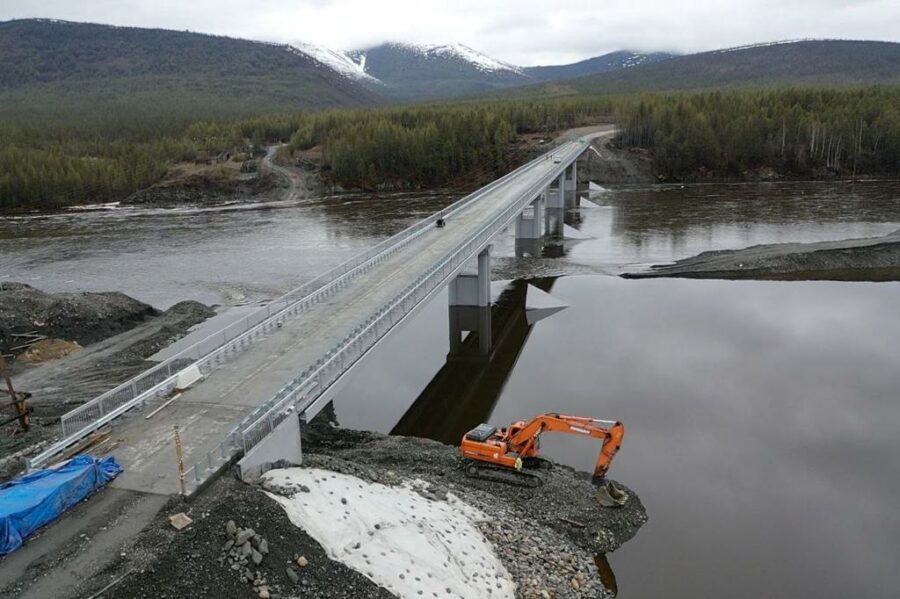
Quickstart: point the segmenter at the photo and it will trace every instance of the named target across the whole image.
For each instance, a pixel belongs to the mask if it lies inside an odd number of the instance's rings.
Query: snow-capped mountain
[[[380,80],[398,96],[411,99],[448,96],[485,91],[526,83],[530,81],[521,68],[496,59],[462,44],[425,45],[391,42],[368,48],[353,51],[348,54],[368,74]]]
[[[432,44],[408,44],[392,43],[390,45],[401,51],[410,51],[427,60],[432,59],[447,59],[471,66],[484,73],[507,72],[522,74],[522,69],[517,66],[498,60],[475,50],[468,46],[458,43],[440,45]],[[367,51],[357,51],[361,57],[365,57]]]
[[[390,42],[373,47],[346,52],[337,51],[313,44],[298,42],[286,47],[289,52],[312,60],[346,79],[378,90],[394,100],[427,99],[473,94],[517,86],[583,76],[623,69],[667,59],[673,55],[660,53],[650,54],[629,51],[615,52],[567,65],[532,67],[521,67],[494,58],[463,44],[418,44]]]
[[[297,42],[286,46],[289,52],[299,55],[304,55],[318,62],[346,78],[367,83],[381,83],[378,79],[366,73],[364,62],[356,62],[345,53],[333,50],[322,46],[301,42]]]

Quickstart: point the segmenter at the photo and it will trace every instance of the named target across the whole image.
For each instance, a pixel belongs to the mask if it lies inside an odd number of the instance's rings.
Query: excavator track
[[[463,465],[464,472],[468,477],[530,488],[537,488],[543,486],[543,479],[536,474],[522,470],[515,470],[485,462],[470,460]]]

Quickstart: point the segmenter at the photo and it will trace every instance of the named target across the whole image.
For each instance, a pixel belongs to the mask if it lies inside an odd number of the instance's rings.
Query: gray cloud
[[[306,0],[277,1],[251,6],[243,0],[194,0],[189,3],[171,0],[39,0],[21,0],[0,6],[0,19],[43,17],[124,25],[178,29],[281,42],[304,40],[346,50],[391,40],[421,43],[461,42],[501,59],[523,65],[570,62],[619,49],[690,52],[776,40],[815,37],[900,41],[900,4],[894,0],[742,0],[692,0],[689,4],[658,0],[607,0],[593,3],[580,0],[458,0],[454,2],[434,0]]]

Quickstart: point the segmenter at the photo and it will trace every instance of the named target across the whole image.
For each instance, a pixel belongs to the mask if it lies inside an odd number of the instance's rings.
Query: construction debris
[[[24,393],[17,393],[14,389],[9,369],[5,360],[0,354],[0,373],[3,377],[7,388],[1,390],[9,396],[11,400],[8,405],[12,407],[16,415],[12,418],[0,421],[0,426],[14,420],[18,420],[21,432],[27,432],[29,428],[29,415],[31,411],[27,406],[26,401],[30,396],[30,394]]]
[[[172,527],[179,531],[190,525],[192,523],[192,519],[185,514],[184,512],[180,512],[169,516],[169,522]]]
[[[61,455],[58,461],[61,462],[69,459],[76,455],[83,453],[99,444],[107,439],[111,433],[109,429],[101,431],[96,431],[72,447],[68,449],[65,453]]]
[[[40,363],[65,357],[72,354],[82,351],[83,347],[76,342],[59,339],[49,338],[42,338],[29,344],[25,350],[18,358],[23,362],[33,364]]]

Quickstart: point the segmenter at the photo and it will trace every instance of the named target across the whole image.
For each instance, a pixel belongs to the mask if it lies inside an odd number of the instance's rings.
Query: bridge
[[[577,160],[596,138],[613,133],[610,129],[568,141],[308,283],[292,291],[61,417],[63,439],[28,461],[29,470],[52,462],[100,429],[114,424],[112,451],[126,471],[113,482],[114,487],[158,494],[193,493],[220,471],[237,462],[244,476],[252,477],[279,461],[300,462],[300,421],[309,421],[332,399],[345,378],[363,358],[430,299],[447,287],[451,307],[487,307],[490,302],[490,266],[493,239],[514,226],[517,241],[538,240],[553,226],[556,234],[563,234],[562,218],[548,219],[547,208],[565,208],[566,193],[576,190]],[[184,467],[176,470],[176,446]]]

